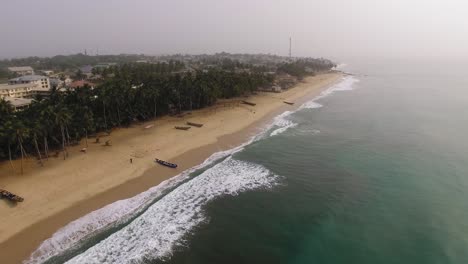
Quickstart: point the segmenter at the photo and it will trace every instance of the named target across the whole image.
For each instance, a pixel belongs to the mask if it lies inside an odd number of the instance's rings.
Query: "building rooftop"
[[[24,84],[11,84],[13,85],[7,84],[0,84],[0,90],[15,89],[22,88],[26,88],[35,87],[36,85],[35,83],[33,86],[30,84],[26,83]]]
[[[87,65],[80,68],[80,70],[81,72],[85,74],[92,73],[93,66],[89,65]]]
[[[33,68],[29,66],[25,66],[21,67],[8,67],[8,70],[14,72],[29,71],[33,71]]]
[[[4,100],[11,103],[12,106],[16,108],[19,107],[21,107],[29,105],[33,100],[34,99],[19,98],[9,97],[5,97]]]
[[[69,86],[71,88],[76,88],[85,87],[83,86],[88,85],[90,87],[94,87],[95,85],[96,84],[83,80],[80,80],[72,82]]]
[[[35,81],[48,78],[49,77],[38,75],[27,75],[16,78],[9,80],[15,82],[22,81]]]

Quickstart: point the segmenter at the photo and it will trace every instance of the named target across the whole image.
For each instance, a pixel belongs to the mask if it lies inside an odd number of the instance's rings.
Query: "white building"
[[[8,70],[14,73],[22,76],[27,75],[33,75],[34,73],[34,71],[32,67],[28,66],[23,66],[25,67],[8,67]]]
[[[0,84],[0,98],[12,97],[13,98],[20,98],[31,97],[36,94],[37,85],[32,83],[27,83],[25,84],[16,84],[12,85],[8,84]]]
[[[43,76],[33,75],[28,75],[17,78],[9,80],[9,84],[0,84],[0,98],[12,97],[13,98],[30,98],[36,95],[41,95],[45,96],[49,95],[50,91],[50,83],[48,78]]]
[[[25,75],[27,76],[23,76],[9,80],[9,84],[35,84],[39,87],[45,89],[49,89],[50,87],[50,83],[49,78],[45,76],[35,75]]]

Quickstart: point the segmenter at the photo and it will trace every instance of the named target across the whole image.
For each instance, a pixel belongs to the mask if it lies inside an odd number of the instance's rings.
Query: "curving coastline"
[[[188,133],[173,131],[174,124],[183,122],[179,119],[164,118],[156,121],[156,127],[144,129],[149,123],[116,131],[111,135],[114,145],[111,149],[92,147],[87,154],[81,155],[78,147],[72,150],[72,158],[66,161],[56,160],[44,168],[36,169],[20,179],[0,175],[0,180],[6,187],[30,194],[25,203],[13,208],[4,205],[0,205],[0,212],[7,217],[0,225],[0,257],[14,263],[24,260],[41,242],[49,237],[58,229],[71,221],[117,200],[128,198],[140,193],[181,172],[200,163],[212,153],[239,145],[280,112],[296,108],[282,104],[283,99],[300,102],[317,95],[321,91],[340,79],[341,73],[332,73],[310,77],[295,87],[281,94],[266,94],[262,93],[251,98],[257,102],[257,106],[253,108],[242,106],[227,107],[222,105],[194,112],[187,120],[197,120],[207,124],[201,130],[191,129]],[[172,170],[153,165],[151,161],[155,155],[181,164],[180,170]],[[127,161],[132,154],[135,159],[132,165]],[[1,167],[1,175],[5,171],[6,167]]]

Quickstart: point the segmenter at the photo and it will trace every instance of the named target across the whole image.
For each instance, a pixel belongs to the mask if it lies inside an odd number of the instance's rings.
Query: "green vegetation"
[[[91,56],[78,53],[80,54],[68,55],[60,55],[48,58],[38,57],[31,57],[14,59],[0,60],[0,69],[6,69],[7,67],[20,66],[30,66],[37,70],[53,70],[64,71],[68,69],[75,69],[85,65],[94,65],[102,63],[117,63],[117,64],[134,62],[134,61],[147,59],[148,57],[144,55],[107,55]]]
[[[301,78],[307,75],[311,74],[315,72],[319,72],[324,70],[328,70],[335,66],[333,63],[327,60],[319,59],[301,59],[291,62],[283,63],[279,65],[278,70],[279,73],[284,73]]]
[[[126,126],[135,121],[143,121],[162,115],[206,107],[215,103],[218,98],[229,98],[250,93],[260,86],[269,84],[274,80],[271,76],[255,73],[237,73],[218,70],[201,71],[194,73],[185,73],[163,74],[142,70],[146,67],[142,65],[132,66],[128,65],[116,70],[115,77],[106,81],[97,88],[93,90],[88,87],[66,92],[52,91],[50,97],[35,102],[23,111],[13,112],[10,104],[0,99],[0,119],[0,159],[24,157],[28,153],[36,153],[38,157],[47,157],[49,148],[62,149],[64,159],[67,155],[67,147],[77,142],[82,138],[98,131],[107,131],[114,127]]]
[[[113,128],[127,126],[136,121],[143,121],[169,114],[176,114],[213,105],[217,99],[237,97],[250,94],[259,88],[273,85],[275,78],[274,72],[285,73],[299,77],[318,71],[328,70],[335,65],[327,60],[306,59],[279,64],[266,61],[269,57],[265,55],[255,59],[264,63],[254,65],[247,62],[240,62],[228,57],[219,58],[207,56],[183,62],[169,58],[168,62],[150,63],[126,63],[110,67],[94,68],[92,73],[101,75],[104,79],[94,90],[88,87],[65,91],[52,90],[49,97],[36,99],[28,108],[15,112],[7,102],[0,100],[0,160],[22,158],[33,154],[42,162],[42,158],[49,158],[49,149],[61,150],[64,160],[68,155],[67,148],[77,143],[84,137],[102,131],[109,131]],[[83,64],[79,58],[84,58],[86,64],[89,56],[74,55],[73,59],[81,62],[67,63],[68,59],[61,64],[48,65],[45,59],[40,64],[49,68]],[[56,62],[60,56],[49,59]],[[112,56],[105,59],[109,62]]]

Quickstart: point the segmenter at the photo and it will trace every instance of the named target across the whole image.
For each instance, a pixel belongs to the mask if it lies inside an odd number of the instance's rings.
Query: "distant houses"
[[[68,87],[71,89],[76,89],[81,88],[87,86],[91,88],[92,89],[94,89],[95,85],[94,83],[88,81],[82,80],[77,80],[79,81],[75,81],[69,84]]]
[[[13,73],[17,75],[23,76],[26,75],[33,75],[34,73],[34,71],[32,67],[28,66],[24,66],[20,67],[8,67],[8,70]]]

